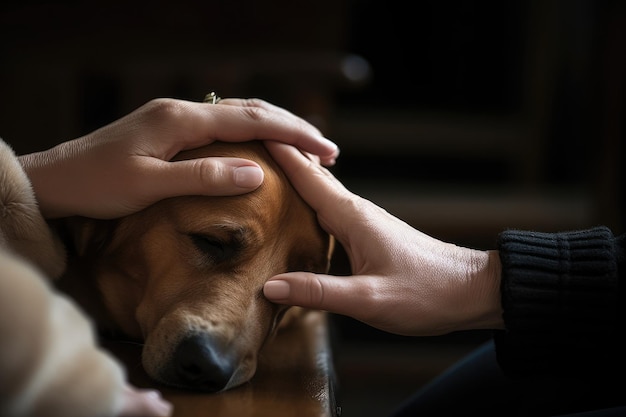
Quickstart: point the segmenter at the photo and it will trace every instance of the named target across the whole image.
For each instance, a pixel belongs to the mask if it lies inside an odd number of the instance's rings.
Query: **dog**
[[[147,374],[155,380],[172,387],[209,392],[225,391],[249,381],[255,373],[260,350],[290,320],[297,320],[306,310],[273,304],[263,297],[262,288],[267,279],[279,273],[298,270],[326,273],[329,269],[335,240],[319,226],[315,213],[300,197],[259,140],[237,144],[217,142],[201,148],[180,153],[174,160],[213,156],[240,157],[256,161],[264,170],[265,180],[257,190],[243,195],[223,197],[188,196],[165,199],[137,213],[116,220],[98,220],[83,218],[64,218],[56,225],[68,246],[68,270],[57,282],[57,287],[77,301],[100,329],[108,335],[142,343],[142,363]]]

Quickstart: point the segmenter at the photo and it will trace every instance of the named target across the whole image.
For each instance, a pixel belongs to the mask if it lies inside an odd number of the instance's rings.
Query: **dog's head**
[[[94,316],[98,324],[117,330],[127,337],[144,342],[142,355],[144,368],[155,379],[169,385],[206,391],[218,391],[228,389],[248,381],[255,373],[258,353],[274,332],[288,308],[271,303],[263,297],[262,288],[267,279],[278,273],[297,270],[327,272],[333,239],[320,228],[314,212],[298,195],[259,141],[241,144],[215,143],[203,148],[181,153],[176,159],[187,159],[202,156],[235,156],[254,160],[262,166],[265,176],[263,184],[251,193],[229,197],[186,196],[163,200],[138,213],[114,221],[74,220],[70,222],[78,257],[72,261],[84,273],[88,269],[89,280],[70,272],[60,283],[60,287],[76,297]]]

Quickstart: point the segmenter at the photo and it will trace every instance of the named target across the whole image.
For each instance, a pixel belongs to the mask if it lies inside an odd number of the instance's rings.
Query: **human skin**
[[[349,191],[330,171],[291,146],[267,141],[266,146],[285,171],[291,182],[307,203],[313,207],[323,228],[335,237],[345,250],[350,261],[352,276],[334,276],[301,272],[291,272],[272,277],[264,286],[264,295],[273,302],[323,310],[352,317],[378,329],[397,334],[415,336],[439,335],[461,330],[478,329],[504,329],[500,293],[501,267],[498,252],[471,249],[440,241],[417,230],[373,203]]]
[[[96,218],[114,218],[130,214],[164,198],[185,195],[234,195],[249,192],[257,188],[263,181],[263,172],[255,162],[237,158],[207,158],[170,162],[174,155],[183,150],[196,148],[216,141],[239,142],[257,139],[267,139],[284,141],[318,157],[322,163],[332,165],[338,155],[338,148],[334,143],[323,137],[317,129],[302,119],[283,109],[258,99],[225,99],[216,104],[201,103],[170,99],[155,99],[122,118],[80,138],[62,143],[48,150],[20,156],[20,161],[31,181],[42,213],[47,219],[77,215]]]

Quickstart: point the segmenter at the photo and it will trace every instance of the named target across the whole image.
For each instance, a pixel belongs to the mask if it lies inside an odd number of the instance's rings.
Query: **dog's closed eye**
[[[236,254],[236,245],[219,240],[214,237],[197,234],[191,234],[190,237],[195,246],[202,254],[210,259],[214,263],[218,263],[231,258]]]

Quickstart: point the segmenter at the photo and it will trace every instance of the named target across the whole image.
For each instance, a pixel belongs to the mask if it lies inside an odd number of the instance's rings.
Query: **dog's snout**
[[[229,354],[218,346],[209,334],[196,334],[181,340],[174,353],[171,364],[174,369],[173,376],[176,384],[188,388],[212,392],[216,392],[225,388],[234,373],[234,367]]]

